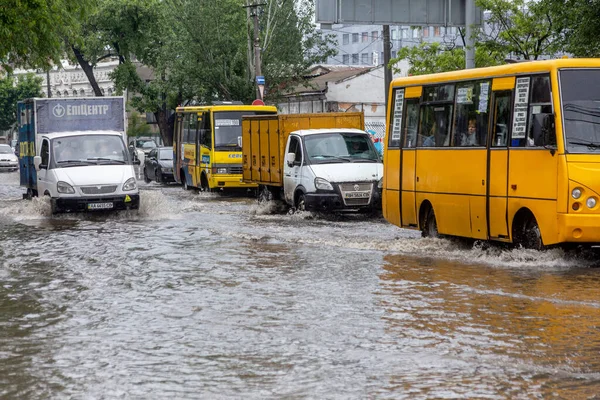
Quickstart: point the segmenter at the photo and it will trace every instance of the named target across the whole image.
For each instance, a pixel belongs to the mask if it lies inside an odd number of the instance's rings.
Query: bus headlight
[[[596,198],[592,197],[589,197],[586,202],[587,207],[591,209],[592,208],[594,208],[596,206],[597,202]]]
[[[135,190],[137,187],[135,178],[131,177],[133,178],[129,178],[124,184],[122,188],[123,191],[128,191]]]
[[[69,194],[74,194],[75,192],[74,188],[69,184],[65,182],[61,181],[58,181],[57,184],[57,191],[58,193]]]
[[[217,167],[213,167],[212,169],[212,173],[215,174],[227,174],[228,172],[227,168],[223,167],[221,168]]]
[[[316,188],[322,190],[328,190],[332,191],[333,189],[332,185],[326,180],[322,178],[317,177],[316,179],[315,177],[314,183]]]
[[[575,199],[579,199],[581,196],[582,192],[580,188],[574,188],[572,192],[572,197]]]

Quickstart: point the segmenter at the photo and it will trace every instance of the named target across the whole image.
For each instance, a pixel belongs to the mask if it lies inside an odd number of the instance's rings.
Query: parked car
[[[160,147],[151,150],[145,158],[143,170],[144,180],[147,184],[153,180],[157,182],[174,182],[173,169],[173,147]]]
[[[18,158],[14,153],[14,151],[9,144],[0,144],[0,170],[16,171],[19,167],[19,162]]]
[[[140,160],[140,164],[144,166],[145,159],[149,152],[153,149],[158,148],[158,146],[154,139],[147,137],[139,137],[130,142],[129,149],[132,159],[136,159]]]

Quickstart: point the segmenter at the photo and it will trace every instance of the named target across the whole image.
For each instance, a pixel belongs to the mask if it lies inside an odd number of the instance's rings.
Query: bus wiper
[[[586,141],[569,140],[568,143],[571,144],[578,145],[582,145],[586,146],[591,149],[596,149],[600,148],[600,142]]]

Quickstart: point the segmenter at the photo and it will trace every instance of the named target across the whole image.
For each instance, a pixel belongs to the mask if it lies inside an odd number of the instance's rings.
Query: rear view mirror
[[[41,170],[40,169],[41,161],[41,156],[35,156],[33,162],[34,160],[34,166],[37,171]]]
[[[286,156],[286,161],[288,165],[288,166],[292,167],[295,161],[295,153],[287,153]]]

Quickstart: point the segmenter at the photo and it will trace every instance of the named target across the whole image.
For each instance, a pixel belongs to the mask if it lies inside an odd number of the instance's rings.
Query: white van
[[[51,197],[52,213],[106,210],[122,210],[139,208],[139,195],[133,165],[123,139],[123,133],[115,131],[77,131],[42,134],[39,138],[39,155],[35,156],[33,161],[37,175],[37,194]]]
[[[289,205],[298,209],[315,210],[370,209],[376,211],[381,209],[381,193],[383,174],[383,165],[379,154],[373,144],[369,134],[362,130],[354,129],[326,128],[328,129],[308,129],[291,132],[286,143],[283,183],[284,199]]]

